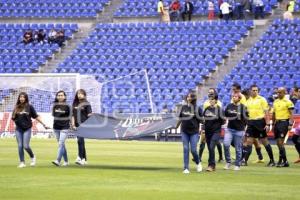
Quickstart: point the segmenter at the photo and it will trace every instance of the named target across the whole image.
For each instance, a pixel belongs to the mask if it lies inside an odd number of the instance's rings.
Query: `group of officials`
[[[203,109],[197,105],[197,96],[196,92],[192,91],[186,96],[185,102],[182,106],[179,112],[179,120],[175,128],[181,126],[181,130],[183,146],[184,168],[183,173],[187,174],[190,173],[189,164],[189,152],[191,151],[193,158],[192,160],[196,163],[196,171],[200,173],[203,169],[201,164],[202,156],[206,141],[208,148],[208,166],[206,171],[211,172],[216,171],[215,151],[215,147],[219,145],[218,149],[222,156],[222,150],[220,142],[221,134],[223,125],[227,124],[225,130],[223,144],[224,145],[225,163],[224,169],[229,170],[233,165],[233,170],[238,171],[242,165],[247,166],[249,158],[252,152],[252,146],[254,143],[258,158],[257,163],[263,163],[264,161],[261,151],[260,143],[264,146],[269,158],[268,167],[289,167],[284,142],[286,136],[293,126],[293,113],[294,105],[286,96],[286,90],[283,86],[277,89],[277,98],[273,104],[273,108],[270,108],[267,101],[264,97],[259,95],[259,86],[253,85],[246,91],[242,93],[240,84],[234,83],[232,87],[231,102],[223,110],[222,104],[218,99],[217,91],[213,88],[209,89],[208,96],[208,100],[204,101]],[[279,153],[279,159],[275,163],[272,147],[268,140],[268,132],[273,130]],[[300,146],[299,135],[300,130],[296,129],[296,132],[293,137],[293,141],[298,152],[299,158],[295,163],[300,163]],[[230,146],[235,147],[235,162],[233,164],[230,154]],[[197,145],[201,135],[199,154],[197,151]]]

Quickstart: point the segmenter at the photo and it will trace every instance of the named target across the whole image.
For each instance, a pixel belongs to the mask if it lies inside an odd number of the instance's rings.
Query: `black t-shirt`
[[[80,103],[79,105],[73,106],[73,114],[75,121],[75,126],[78,127],[79,127],[79,125],[88,119],[88,115],[92,113],[92,109],[90,103],[87,101]]]
[[[208,135],[216,133],[221,133],[221,130],[222,126],[225,122],[226,121],[222,119],[223,113],[223,112],[220,106],[217,105],[213,107],[210,106],[205,109],[203,113],[204,118],[205,134]]]
[[[188,134],[192,134],[199,133],[200,122],[201,124],[202,122],[202,110],[200,107],[189,105],[183,105],[180,112],[179,116],[181,123],[181,132]]]
[[[58,104],[54,105],[52,110],[52,114],[54,118],[54,121],[53,128],[57,130],[62,130],[69,129],[70,127],[71,109],[69,105],[65,104]]]
[[[236,105],[232,103],[231,103],[226,107],[225,111],[225,115],[228,119],[228,128],[233,129],[240,131],[241,131],[245,130],[246,122],[247,124],[247,119],[249,115],[246,107],[242,104]]]
[[[25,106],[24,110],[20,112],[14,114],[16,115],[11,119],[15,122],[17,128],[24,130],[26,130],[32,127],[32,122],[31,118],[35,119],[39,116],[38,115],[33,106],[29,104],[26,106]]]

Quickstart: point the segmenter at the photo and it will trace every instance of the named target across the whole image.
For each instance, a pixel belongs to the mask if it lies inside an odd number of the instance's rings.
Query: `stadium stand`
[[[40,66],[46,63],[47,59],[51,58],[55,52],[59,51],[59,47],[57,44],[39,43],[31,43],[25,45],[22,41],[23,34],[28,30],[32,30],[36,31],[42,28],[48,36],[49,31],[54,28],[59,30],[64,29],[66,38],[70,40],[74,32],[78,30],[77,24],[0,24],[0,73],[28,73],[37,72]]]
[[[157,0],[124,0],[123,4],[115,14],[116,17],[150,17],[157,16]],[[193,2],[194,6],[194,15],[207,15],[208,13],[208,0],[198,1],[193,0],[190,2]],[[264,9],[266,13],[270,13],[272,12],[272,8],[276,7],[278,3],[277,0],[263,0],[265,4],[265,8]],[[218,14],[219,12],[218,4],[218,0],[213,0],[215,7],[215,13]],[[165,0],[166,4],[169,6],[172,0]],[[182,6],[184,2],[185,1],[180,0]]]
[[[98,13],[102,11],[104,6],[109,3],[109,0],[0,0],[0,17],[5,18],[22,18],[26,17],[37,18],[95,18]]]
[[[279,19],[275,19],[273,23],[261,38],[244,57],[241,61],[218,85],[219,96],[223,103],[226,104],[230,101],[230,96],[228,96],[232,83],[237,82],[246,88],[253,84],[257,84],[261,89],[261,95],[268,97],[272,95],[274,87],[284,86],[290,89],[296,85],[300,86],[300,73],[299,69],[300,65],[300,19],[298,18],[292,21],[288,21]],[[296,105],[296,113],[300,113],[300,101]]]
[[[66,73],[95,74],[99,82],[103,82],[131,74],[143,69],[147,69],[148,71],[155,106],[161,111],[163,106],[167,106],[170,110],[174,105],[182,100],[182,95],[186,94],[189,89],[194,89],[198,83],[203,82],[203,79],[216,69],[218,64],[222,63],[224,58],[229,55],[230,50],[233,50],[239,41],[248,34],[250,28],[254,26],[253,21],[231,21],[225,26],[224,21],[216,21],[212,22],[180,22],[168,24],[151,23],[111,24],[98,24],[95,29],[87,39],[62,63],[52,72],[61,73]],[[129,98],[123,98],[133,93],[129,92],[130,85],[126,84],[122,84],[116,85],[117,90],[116,92],[117,96],[113,94],[112,85],[107,84],[108,95],[103,97],[103,111],[110,113],[117,110],[121,112],[137,112],[146,113],[150,112],[149,104],[143,105],[147,99],[147,86],[141,75],[129,77],[125,80],[131,81],[135,87],[134,95]],[[133,108],[129,108],[133,105],[137,105]],[[132,110],[136,107],[140,110]]]

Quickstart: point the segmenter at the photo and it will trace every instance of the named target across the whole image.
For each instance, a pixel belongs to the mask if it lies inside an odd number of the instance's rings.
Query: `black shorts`
[[[258,120],[249,120],[246,132],[246,137],[259,138],[266,138],[267,136],[267,134],[265,128],[266,124],[265,119],[260,119]]]
[[[280,121],[276,121],[276,123],[274,127],[274,135],[275,139],[281,138],[285,138],[285,137],[288,132],[289,120],[278,120]]]

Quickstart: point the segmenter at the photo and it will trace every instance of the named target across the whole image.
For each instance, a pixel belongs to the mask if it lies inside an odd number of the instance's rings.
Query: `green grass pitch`
[[[115,200],[120,199],[141,200],[146,199],[161,200],[170,199],[174,200],[207,199],[240,199],[268,200],[281,199],[288,200],[300,198],[300,165],[291,164],[298,157],[293,146],[287,146],[287,152],[291,165],[291,168],[268,168],[261,164],[251,164],[237,172],[223,170],[224,163],[217,165],[217,171],[213,173],[196,173],[195,166],[191,161],[191,174],[187,175],[182,174],[182,144],[178,142],[152,142],[130,141],[106,141],[88,140],[86,145],[89,165],[83,167],[73,164],[77,154],[77,144],[74,138],[67,140],[68,153],[71,165],[67,167],[56,167],[50,163],[56,158],[57,142],[53,139],[32,139],[31,146],[37,157],[37,167],[29,167],[29,159],[26,153],[27,167],[22,169],[17,168],[18,163],[17,146],[15,139],[0,139],[0,199],[4,200],[11,199],[56,199],[104,199]],[[203,167],[207,165],[207,150],[204,151]],[[277,148],[272,146],[277,159],[278,152]],[[254,151],[250,159],[255,160],[256,156]],[[266,161],[268,161],[266,152],[262,150]]]

